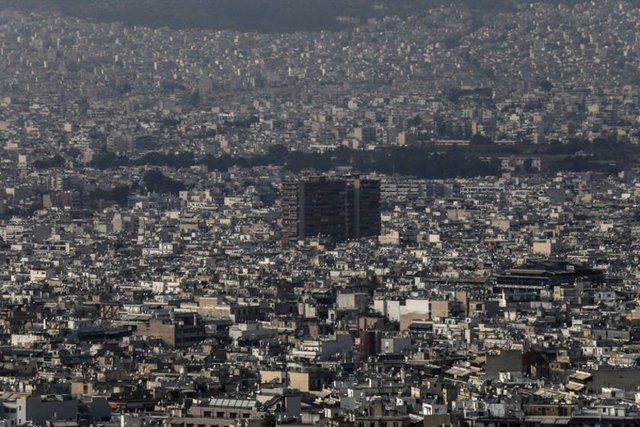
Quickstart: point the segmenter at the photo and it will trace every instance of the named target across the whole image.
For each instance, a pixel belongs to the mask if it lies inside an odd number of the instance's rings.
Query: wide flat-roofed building
[[[577,279],[592,282],[603,281],[603,271],[592,269],[585,266],[562,261],[535,261],[509,270],[494,277],[493,290],[494,294],[503,294],[508,301],[528,301],[539,300],[542,291],[550,291],[554,285],[574,283]]]
[[[257,400],[248,399],[217,398],[203,399],[193,404],[185,416],[173,419],[168,422],[173,427],[195,426],[218,427],[234,426],[241,422],[246,423],[250,420],[257,420],[263,417],[265,413],[258,410],[259,405]]]

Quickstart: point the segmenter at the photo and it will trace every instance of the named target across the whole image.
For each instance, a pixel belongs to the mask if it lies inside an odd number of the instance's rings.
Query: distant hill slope
[[[0,9],[9,7],[25,10],[60,13],[98,21],[121,21],[128,25],[138,25],[156,27],[215,29],[229,29],[241,31],[280,32],[332,30],[341,28],[341,24],[336,18],[343,16],[365,19],[387,15],[398,15],[403,16],[423,12],[430,7],[445,4],[457,3],[461,6],[482,10],[506,9],[512,6],[516,0],[459,0],[455,1],[429,0],[0,0]]]
[[[489,13],[508,10],[519,4],[535,0],[325,0],[0,0],[0,9],[9,7],[24,10],[59,13],[104,22],[121,21],[128,25],[138,25],[154,27],[188,28],[221,30],[228,29],[241,31],[280,32],[335,30],[344,26],[336,18],[343,16],[364,19],[389,15],[403,16],[423,13],[430,8],[444,5],[471,9],[478,13]],[[555,3],[574,3],[585,0],[537,0]],[[640,0],[630,0],[631,3],[638,4]]]
[[[55,12],[98,21],[121,21],[128,25],[138,25],[156,27],[212,29],[229,29],[241,31],[280,32],[332,30],[340,28],[340,23],[335,19],[340,16],[357,16],[363,18],[374,16],[374,9],[371,2],[359,0],[0,0],[0,7],[34,11]]]

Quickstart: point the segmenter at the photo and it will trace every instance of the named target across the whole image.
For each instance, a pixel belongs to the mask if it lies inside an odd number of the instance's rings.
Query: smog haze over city
[[[0,426],[211,427],[640,427],[640,0],[0,0]]]

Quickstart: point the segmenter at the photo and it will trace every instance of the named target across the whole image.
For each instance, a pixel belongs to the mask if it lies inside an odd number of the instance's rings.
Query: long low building
[[[492,289],[494,294],[503,295],[507,302],[519,302],[539,300],[543,291],[550,291],[554,285],[567,284],[580,280],[591,282],[598,282],[604,280],[603,271],[564,261],[537,261],[507,270],[502,274],[496,275],[492,280]]]

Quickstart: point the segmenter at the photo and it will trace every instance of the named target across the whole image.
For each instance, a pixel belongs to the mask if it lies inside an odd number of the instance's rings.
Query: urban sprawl
[[[634,1],[523,2],[512,11],[476,16],[472,10],[441,4],[414,16],[361,20],[340,16],[344,29],[279,34],[141,27],[2,9],[0,19],[0,426],[36,426],[325,427],[393,427],[638,426],[640,415],[640,10]]]

